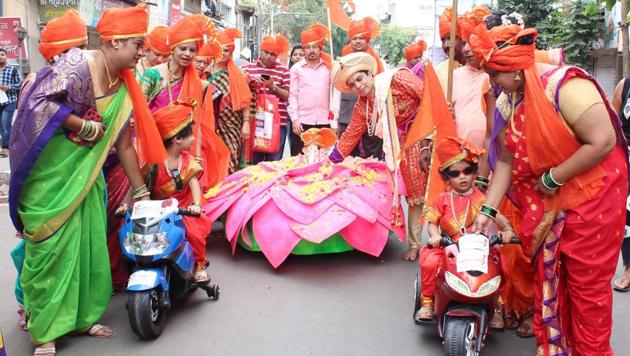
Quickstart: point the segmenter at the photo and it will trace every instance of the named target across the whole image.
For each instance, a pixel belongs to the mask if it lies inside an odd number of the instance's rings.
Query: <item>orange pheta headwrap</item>
[[[357,21],[352,21],[348,32],[348,36],[350,40],[358,36],[365,38],[368,42],[378,36],[380,32],[380,24],[374,19],[370,17],[366,17]],[[382,73],[384,68],[379,56],[373,48],[368,44],[365,52],[373,56],[377,63],[377,74]],[[349,44],[342,49],[342,56],[344,56],[354,52],[351,45]]]
[[[226,64],[228,72],[228,78],[230,90],[230,97],[232,104],[232,108],[236,111],[241,110],[249,106],[252,100],[252,96],[246,76],[230,57]],[[228,47],[231,54],[235,48],[234,40],[242,37],[241,32],[235,28],[229,28],[220,32],[217,38],[221,46]]]
[[[463,160],[473,163],[478,163],[481,156],[484,152],[484,149],[478,147],[470,141],[458,137],[450,136],[440,141],[438,144],[436,153],[439,161],[439,170],[443,170]]]
[[[170,104],[158,110],[154,113],[154,118],[162,140],[167,140],[173,137],[191,123],[193,122],[192,114],[195,103],[190,100],[186,102],[178,101]]]
[[[535,28],[523,30],[519,25],[498,26],[489,31],[482,23],[470,37],[469,43],[473,52],[484,67],[498,72],[513,72],[522,70],[524,74],[524,99],[522,104],[524,108],[527,152],[530,165],[535,174],[540,175],[568,159],[581,145],[567,128],[563,120],[547,97],[535,61],[534,51],[537,32]],[[573,208],[594,196],[603,184],[605,173],[599,164],[595,167],[567,181],[554,197],[545,197],[545,208],[548,210]]]
[[[156,53],[164,55],[168,55],[171,53],[171,49],[168,44],[168,37],[170,32],[170,28],[165,26],[156,26],[145,38],[145,47]]]
[[[441,39],[450,34],[451,31],[452,9],[451,7],[447,7],[439,18],[439,31]],[[462,17],[458,15],[456,22],[456,36],[461,39],[464,37],[462,31],[463,28],[462,23]]]
[[[306,30],[302,32],[301,37],[302,46],[314,44],[318,45],[322,50],[320,54],[320,58],[324,61],[325,65],[330,69],[332,68],[332,60],[331,56],[323,51],[325,41],[330,40],[331,36],[331,32],[325,25],[318,23],[309,26]]]
[[[217,39],[221,46],[228,47],[232,54],[235,49],[235,40],[243,37],[241,31],[236,28],[228,28],[218,33]]]
[[[161,142],[160,136],[151,113],[149,109],[144,95],[136,79],[132,69],[122,69],[120,74],[124,81],[134,107],[135,130],[137,141],[137,150],[139,158],[149,164],[156,164],[162,162],[166,159],[166,151]],[[144,37],[148,22],[148,16],[145,3],[141,3],[137,6],[129,8],[108,8],[102,14],[97,26],[97,31],[101,37],[101,41],[106,42],[117,39],[127,39],[137,37]]]
[[[46,60],[50,61],[56,56],[70,49],[87,43],[87,29],[86,25],[76,10],[72,9],[66,11],[63,16],[50,20],[41,32],[40,37],[39,51]]]
[[[210,39],[216,38],[217,32],[213,23],[209,18],[204,15],[198,14],[184,16],[179,22],[172,26],[168,39],[168,44],[171,49],[181,44],[191,42],[197,42],[197,50],[201,47],[204,42],[204,34]]]
[[[469,36],[473,33],[478,25],[482,24],[487,16],[491,15],[491,11],[486,7],[480,6],[476,6],[470,10],[465,13],[462,17],[461,23],[462,31],[461,30],[463,40],[468,41]]]
[[[351,40],[357,36],[361,36],[369,41],[377,37],[380,33],[380,25],[377,20],[376,20],[371,17],[365,17],[361,19],[351,22],[348,32],[348,38]]]
[[[148,24],[148,16],[145,3],[139,3],[138,6],[129,8],[108,8],[104,10],[97,24],[96,29],[102,41],[110,41],[116,39],[124,39],[136,37],[145,37]]]
[[[414,58],[422,56],[427,47],[427,45],[425,41],[421,39],[416,42],[409,45],[405,48],[404,53],[405,59],[408,61]]]
[[[264,36],[262,42],[260,46],[261,50],[273,53],[277,55],[282,55],[287,54],[290,47],[290,43],[286,37],[280,34],[276,34],[278,35],[272,36],[268,35]]]
[[[202,46],[196,53],[195,58],[204,58],[210,61],[216,61],[221,59],[223,54],[221,46],[217,40],[211,40]]]

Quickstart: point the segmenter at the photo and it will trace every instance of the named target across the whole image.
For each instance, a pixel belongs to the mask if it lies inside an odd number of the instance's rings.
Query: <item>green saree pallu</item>
[[[32,166],[25,170],[18,166],[18,174],[27,171],[19,188],[19,196],[11,203],[17,213],[25,238],[25,258],[20,278],[28,320],[28,328],[34,342],[40,344],[54,340],[75,330],[87,328],[100,319],[108,304],[111,294],[111,278],[106,240],[106,186],[101,170],[111,148],[124,127],[133,107],[126,89],[123,85],[116,94],[93,101],[107,128],[103,138],[92,147],[77,144],[67,138],[62,128],[56,127],[46,141]],[[29,92],[34,98],[38,98],[37,91],[46,91],[51,76],[41,78],[40,89]],[[34,109],[21,114],[32,120],[38,119]],[[86,61],[74,69],[89,73]],[[69,52],[70,57],[80,54]],[[92,90],[90,78],[87,82]],[[45,111],[38,114],[46,115]]]

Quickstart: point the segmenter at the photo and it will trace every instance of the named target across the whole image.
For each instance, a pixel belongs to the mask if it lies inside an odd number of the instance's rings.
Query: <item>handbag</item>
[[[256,96],[256,112],[250,124],[250,135],[254,152],[269,153],[274,153],[278,151],[280,147],[280,126],[279,99],[277,96],[269,94],[266,89]]]

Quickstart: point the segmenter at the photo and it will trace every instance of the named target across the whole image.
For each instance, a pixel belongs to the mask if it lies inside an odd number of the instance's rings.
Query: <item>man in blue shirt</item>
[[[10,141],[12,122],[14,112],[16,108],[18,98],[18,94],[21,87],[22,81],[19,71],[15,66],[8,66],[6,51],[2,48],[0,48],[0,88],[5,94],[8,101],[0,100],[0,134],[2,138],[0,157],[4,157],[8,156],[8,149]]]

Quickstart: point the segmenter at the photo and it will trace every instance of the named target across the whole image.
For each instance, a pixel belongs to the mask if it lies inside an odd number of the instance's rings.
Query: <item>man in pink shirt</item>
[[[297,155],[303,150],[303,144],[299,134],[311,128],[337,127],[335,118],[330,109],[330,97],[331,93],[330,76],[331,61],[329,56],[322,51],[325,39],[330,36],[330,32],[323,24],[313,24],[301,34],[302,45],[306,57],[292,66],[290,70],[290,83],[288,112],[292,123],[291,144],[291,155]]]

